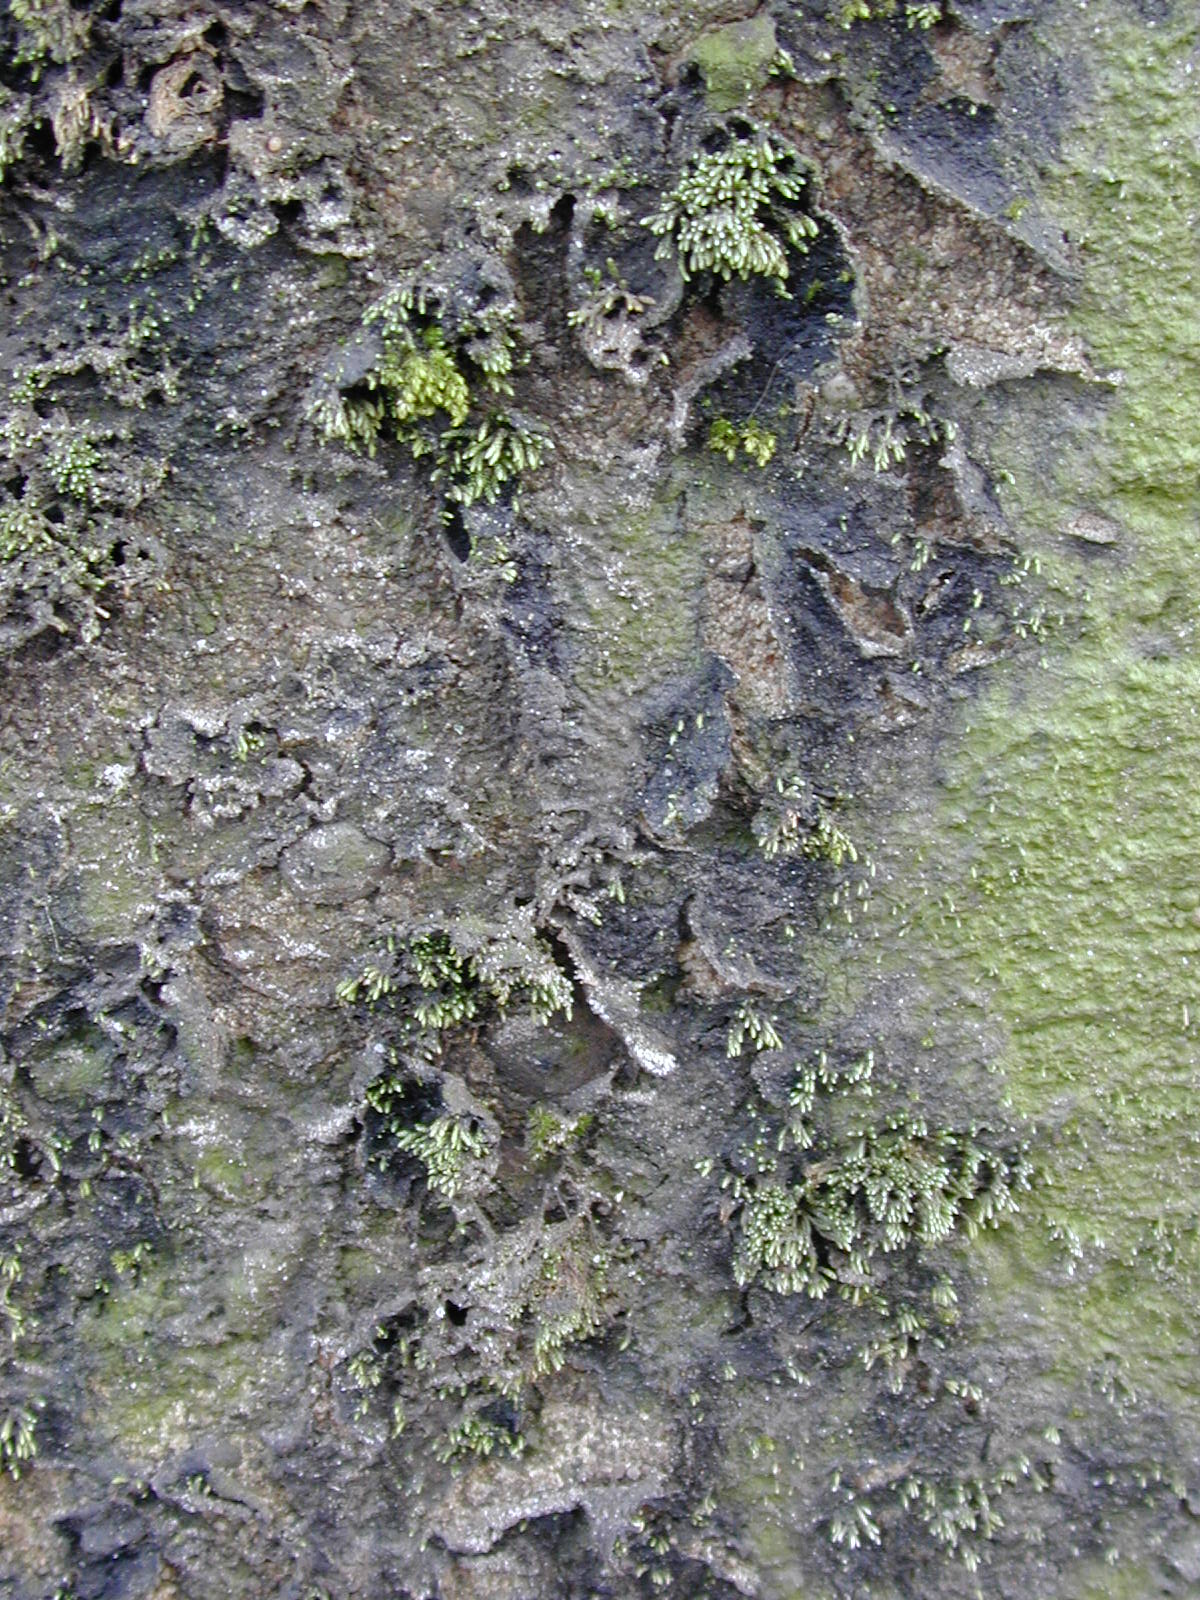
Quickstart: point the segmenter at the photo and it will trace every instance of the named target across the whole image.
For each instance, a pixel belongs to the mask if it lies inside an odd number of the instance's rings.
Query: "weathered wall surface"
[[[1027,0],[894,4],[451,4],[9,0],[0,38],[0,369],[12,372],[0,422],[0,1590],[18,1600],[289,1595],[304,1600],[1187,1595],[1200,1592],[1197,1051],[1197,376],[1195,299],[1200,31],[1192,4]]]

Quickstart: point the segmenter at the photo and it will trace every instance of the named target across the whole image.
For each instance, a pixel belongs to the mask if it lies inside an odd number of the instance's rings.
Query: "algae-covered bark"
[[[1197,1401],[1195,718],[1197,23],[1187,4],[584,5],[151,6],[9,2],[0,65],[0,218],[8,385],[0,439],[0,838],[0,1593],[13,1596],[720,1597],[1190,1594],[1200,1581]]]

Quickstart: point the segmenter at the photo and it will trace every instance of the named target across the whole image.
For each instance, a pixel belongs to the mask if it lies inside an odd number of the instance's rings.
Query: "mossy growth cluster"
[[[846,0],[832,15],[842,27],[848,29],[858,22],[888,19],[902,16],[909,28],[930,29],[943,19],[943,7],[939,0],[887,0]]]
[[[950,419],[938,416],[929,407],[929,401],[912,389],[891,383],[887,399],[883,405],[839,417],[831,422],[827,435],[831,443],[844,448],[853,466],[869,460],[876,473],[883,473],[901,465],[913,449],[935,449],[953,443],[957,435],[957,425]]]
[[[97,638],[114,602],[160,565],[163,553],[149,519],[138,514],[162,486],[170,467],[157,445],[153,424],[138,420],[152,402],[174,403],[179,397],[179,374],[165,347],[166,323],[153,298],[136,292],[118,309],[81,302],[79,320],[67,319],[59,339],[14,370],[0,412],[0,656],[46,633],[87,641]]]
[[[89,41],[92,17],[86,12],[77,10],[65,0],[9,0],[8,12],[16,27],[17,45],[13,65],[30,67],[35,80],[46,63],[66,64],[83,52]]]
[[[10,1398],[14,1376],[15,1359],[30,1320],[20,1298],[23,1270],[23,1246],[19,1240],[7,1253],[0,1248],[0,1469],[17,1479],[36,1456],[36,1411],[31,1403],[19,1403]],[[0,1119],[0,1141],[4,1140],[5,1121]],[[4,1160],[4,1144],[0,1142],[0,1160]]]
[[[882,1543],[886,1535],[920,1533],[945,1555],[959,1562],[969,1573],[975,1573],[987,1558],[986,1545],[1001,1535],[1012,1512],[1001,1513],[1000,1503],[1020,1489],[1040,1494],[1054,1487],[1054,1468],[1049,1461],[1038,1462],[1023,1452],[1000,1466],[966,1475],[907,1473],[890,1486],[891,1494],[861,1494],[838,1474],[833,1485],[839,1507],[830,1514],[825,1528],[831,1543],[848,1551]]]
[[[382,438],[391,437],[405,445],[414,460],[430,460],[432,481],[442,483],[447,501],[466,508],[481,500],[493,504],[506,488],[540,465],[552,443],[505,406],[513,395],[512,376],[519,361],[515,305],[500,298],[467,310],[455,298],[408,286],[395,287],[363,316],[363,335],[377,342],[377,356],[348,389],[326,384],[311,405],[308,414],[326,438],[374,455]]]
[[[91,45],[94,13],[72,6],[68,0],[10,0],[0,19],[0,53],[10,70],[8,83],[0,85],[0,180],[25,151],[27,142],[38,123],[52,127],[58,154],[65,171],[77,168],[88,138],[110,138],[111,128],[93,111],[92,98],[99,77],[92,62],[86,60]]]
[[[10,167],[19,159],[24,151],[31,118],[31,104],[29,96],[16,93],[0,84],[0,181]]]
[[[1030,1182],[1030,1168],[1023,1149],[998,1147],[981,1130],[931,1127],[923,1117],[906,1111],[875,1120],[866,1112],[872,1093],[873,1060],[869,1055],[839,1069],[823,1054],[799,1072],[789,1093],[787,1118],[774,1131],[766,1119],[723,1180],[739,1218],[733,1272],[740,1285],[757,1282],[775,1292],[821,1299],[832,1291],[853,1302],[880,1301],[876,1279],[876,1259],[909,1249],[938,1246],[960,1231],[970,1238],[1017,1210],[1017,1196]],[[818,1098],[838,1097],[850,1106],[850,1118],[815,1117]]]
[[[725,417],[717,417],[710,425],[707,441],[708,449],[723,456],[732,465],[742,453],[761,468],[766,467],[774,456],[778,443],[778,433],[765,427],[752,417],[739,424]]]
[[[421,1281],[412,1304],[347,1366],[358,1393],[355,1415],[364,1419],[384,1408],[403,1453],[452,1467],[498,1454],[519,1455],[527,1448],[522,1423],[525,1392],[562,1368],[569,1348],[600,1333],[611,1319],[608,1254],[595,1215],[602,1196],[593,1186],[584,1150],[595,1124],[592,1115],[536,1104],[528,1110],[520,1161],[521,1187],[534,1209],[515,1221],[499,1169],[503,1121],[480,1103],[453,1069],[452,1056],[474,1030],[521,1007],[536,1025],[572,1014],[572,985],[543,939],[530,930],[484,933],[433,931],[396,945],[338,990],[345,1004],[363,1004],[381,1020],[399,1019],[401,1042],[390,1050],[389,1068],[367,1087],[368,1135],[378,1147],[370,1162],[382,1171],[399,1173],[415,1158],[425,1175],[415,1201],[424,1212]],[[455,1242],[474,1223],[489,1243],[465,1261]]]
[[[476,1120],[443,1113],[429,1122],[410,1127],[397,1127],[393,1135],[396,1149],[415,1155],[424,1165],[430,1189],[451,1201],[459,1193],[469,1166],[482,1160],[487,1152],[487,1140]],[[376,1085],[374,1099],[377,1107],[382,1105],[381,1090]],[[389,1104],[391,1099],[390,1084],[387,1091]]]
[[[859,851],[852,838],[839,823],[830,805],[818,798],[798,779],[777,774],[753,817],[752,830],[759,848],[768,861],[780,856],[799,855],[840,867],[846,862],[857,863]]]
[[[0,643],[18,644],[46,628],[93,638],[104,615],[97,597],[112,575],[116,520],[124,486],[123,476],[108,470],[100,433],[89,421],[71,416],[64,407],[47,403],[43,394],[46,384],[35,375],[19,380],[10,391],[8,406],[0,424],[0,451],[5,487],[0,492]]]
[[[436,1072],[450,1033],[523,1006],[543,1025],[558,1013],[570,1018],[574,995],[571,981],[554,960],[552,951],[539,936],[497,935],[475,941],[470,949],[460,947],[451,935],[441,930],[413,937],[403,946],[389,938],[380,958],[337,986],[337,998],[345,1005],[361,1004],[391,1013],[399,1021],[399,1043],[392,1047],[389,1068],[368,1086],[367,1101],[378,1120],[379,1149],[373,1159],[380,1168],[390,1166],[397,1153],[416,1157],[424,1166],[429,1190],[449,1202],[484,1176],[490,1145],[481,1121],[469,1113],[435,1107],[423,1085]],[[411,1065],[420,1067],[422,1080],[412,1080]]]
[[[429,1269],[429,1289],[393,1323],[379,1326],[371,1346],[347,1362],[347,1374],[358,1392],[354,1416],[363,1421],[382,1408],[401,1451],[415,1461],[430,1457],[452,1467],[495,1455],[521,1456],[528,1447],[523,1425],[530,1388],[542,1386],[565,1365],[569,1347],[600,1334],[610,1321],[607,1257],[586,1217],[534,1229],[520,1226],[503,1234],[490,1260],[467,1281],[450,1285],[440,1265]],[[455,1313],[447,1317],[444,1309],[447,1286]]]
[[[451,934],[441,930],[414,937],[402,946],[394,937],[385,941],[380,957],[337,986],[337,998],[346,1005],[362,1001],[373,1007],[384,1006],[400,1015],[410,1044],[419,1044],[425,1056],[440,1049],[442,1030],[481,1020],[489,1008],[501,1015],[516,1004],[524,1003],[542,1023],[561,1012],[570,1018],[574,994],[569,976],[559,967],[548,944],[537,934],[498,934],[459,945]]]
[[[789,273],[788,248],[804,254],[818,231],[816,221],[799,207],[807,186],[796,153],[764,134],[732,137],[718,150],[698,154],[689,164],[675,188],[664,196],[659,209],[643,219],[643,224],[662,240],[657,252],[660,259],[675,254],[685,280],[705,271],[725,280],[765,277],[783,294]]]

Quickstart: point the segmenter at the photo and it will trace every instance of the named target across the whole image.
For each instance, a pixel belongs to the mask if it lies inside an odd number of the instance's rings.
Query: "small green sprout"
[[[111,1259],[114,1272],[120,1277],[129,1276],[135,1284],[140,1281],[143,1270],[152,1257],[152,1247],[148,1241],[140,1240],[130,1250],[118,1249],[113,1251]]]
[[[12,1478],[19,1479],[23,1471],[34,1459],[37,1453],[36,1438],[36,1413],[27,1407],[18,1407],[7,1412],[0,1420],[0,1466],[9,1473]]]
[[[774,1026],[774,1019],[763,1018],[751,1002],[744,1001],[739,1006],[727,1035],[727,1057],[734,1058],[741,1055],[745,1038],[748,1036],[756,1052],[782,1049],[782,1041]]]
[[[425,1165],[429,1188],[448,1200],[453,1200],[468,1180],[471,1166],[485,1158],[488,1149],[487,1142],[475,1120],[444,1113],[429,1123],[399,1130],[394,1134],[395,1146],[414,1155]]]
[[[775,454],[778,442],[777,434],[761,425],[756,419],[752,418],[739,425],[723,417],[715,418],[710,426],[707,443],[710,450],[723,456],[732,465],[740,449],[761,468],[767,465]]]
[[[251,754],[262,749],[265,741],[263,735],[243,727],[238,730],[234,743],[234,756],[236,760],[243,764],[247,762]]]
[[[514,1433],[481,1416],[471,1416],[447,1431],[436,1440],[432,1447],[434,1455],[446,1465],[467,1456],[485,1459],[497,1452],[503,1452],[519,1458],[525,1450],[525,1441],[520,1434]]]

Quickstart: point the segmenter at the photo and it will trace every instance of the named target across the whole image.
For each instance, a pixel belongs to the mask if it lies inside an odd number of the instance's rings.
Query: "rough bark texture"
[[[1196,217],[1200,32],[1191,0],[944,0],[939,4],[423,0],[9,2],[0,26],[0,370],[12,371],[0,429],[0,1596],[425,1600],[1191,1595],[1200,1592],[1198,882]]]

